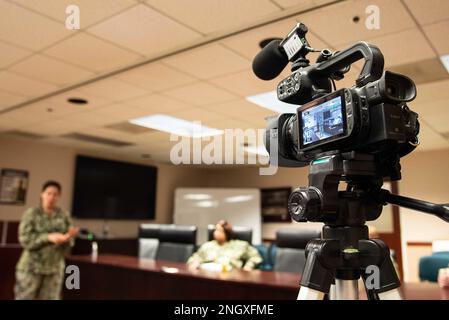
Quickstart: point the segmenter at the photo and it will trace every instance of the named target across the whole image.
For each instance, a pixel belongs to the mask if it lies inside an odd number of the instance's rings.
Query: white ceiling
[[[286,69],[278,79],[266,82],[257,79],[251,72],[251,60],[259,50],[258,43],[262,39],[275,36],[285,36],[298,20],[309,26],[308,40],[314,48],[342,49],[355,41],[364,40],[378,45],[384,53],[387,68],[438,58],[449,53],[449,0],[349,0],[294,15],[298,12],[331,2],[327,0],[118,0],[111,1],[93,0],[0,0],[0,111],[45,95],[49,97],[17,109],[0,114],[0,131],[19,130],[48,136],[41,141],[84,149],[106,150],[138,157],[145,153],[160,161],[167,161],[171,144],[168,134],[156,131],[136,134],[122,132],[104,126],[126,121],[132,118],[157,113],[163,113],[190,120],[199,120],[205,125],[218,128],[264,128],[264,118],[272,113],[245,101],[246,96],[273,90],[280,78],[288,74]],[[418,85],[418,98],[409,106],[420,113],[422,126],[420,150],[449,148],[449,92],[449,78],[438,81]],[[133,143],[131,147],[111,148],[61,137],[72,132],[76,132]],[[66,8],[69,3],[80,6],[81,30],[69,30],[65,28]],[[369,30],[364,26],[365,8],[374,4],[380,8],[380,30]],[[66,103],[68,97],[81,97],[90,100],[87,105],[77,106]],[[100,79],[56,95],[50,93],[96,78]],[[354,68],[349,79],[341,80],[340,86],[351,86],[358,69]],[[274,19],[279,21],[241,32],[237,31]],[[157,57],[161,58],[134,68],[129,67]],[[195,48],[172,55],[167,54],[191,47]],[[361,18],[357,24],[353,20],[354,15]],[[278,20],[288,14],[292,17]],[[110,71],[116,74],[105,77]]]

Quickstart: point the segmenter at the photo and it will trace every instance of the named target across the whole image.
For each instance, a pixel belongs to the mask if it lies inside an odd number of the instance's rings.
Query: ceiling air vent
[[[7,134],[6,135],[20,138],[24,138],[34,140],[42,139],[47,137],[47,136],[39,134],[29,132],[18,130],[11,130],[3,133],[3,134]]]
[[[76,133],[72,133],[64,135],[62,137],[76,140],[86,142],[99,144],[116,147],[119,147],[130,146],[134,144],[130,143],[113,139],[106,138],[95,136],[93,136],[74,132]]]

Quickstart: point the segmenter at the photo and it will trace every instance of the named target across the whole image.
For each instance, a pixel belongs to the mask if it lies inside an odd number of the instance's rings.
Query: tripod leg
[[[329,300],[337,300],[336,289],[336,288],[335,284],[332,284],[330,288],[329,295]]]
[[[393,290],[383,292],[378,294],[380,300],[402,300],[402,296],[400,290],[398,289],[391,289]]]
[[[301,287],[298,295],[297,300],[323,300],[324,298],[325,293],[324,293],[320,291],[316,290],[306,287]]]
[[[373,300],[386,299],[390,299],[394,300],[401,299],[399,288],[400,286],[400,282],[390,256],[390,251],[383,241],[376,239],[372,239],[368,240],[362,240],[359,242],[364,258],[363,268],[365,272],[362,272],[368,299]],[[378,267],[378,272],[376,273],[373,267]],[[368,274],[370,270],[372,270],[373,274]]]
[[[339,300],[358,300],[359,296],[358,291],[358,279],[356,280],[347,280],[337,279],[335,280],[336,284],[335,286],[336,288],[336,299]]]
[[[333,252],[338,252],[338,241],[312,240],[307,244],[306,251],[306,261],[301,280],[301,287],[298,296],[298,300],[324,299],[324,295],[328,293],[334,278],[334,270],[326,264],[325,266],[322,255],[332,257],[336,254],[330,255],[328,250],[333,250]],[[337,246],[337,250],[335,250],[335,246]],[[333,260],[332,258],[327,260]]]

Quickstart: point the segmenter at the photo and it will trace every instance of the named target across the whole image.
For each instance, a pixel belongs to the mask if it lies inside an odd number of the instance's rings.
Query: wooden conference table
[[[72,255],[67,260],[67,265],[75,265],[79,267],[80,273],[80,290],[74,290],[64,289],[64,299],[245,299],[261,299],[274,300],[279,299],[292,300],[296,299],[299,288],[300,274],[256,270],[249,272],[238,270],[222,273],[200,270],[189,270],[185,264],[162,261],[145,260],[130,256],[116,255],[100,255],[95,262],[90,256],[78,255]],[[442,290],[435,284],[423,283],[415,284],[402,284],[402,291],[405,299],[425,299],[434,300],[449,299],[449,294],[446,290]]]

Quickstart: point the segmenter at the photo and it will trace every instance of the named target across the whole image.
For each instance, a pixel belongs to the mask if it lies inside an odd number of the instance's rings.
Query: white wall
[[[402,195],[438,203],[449,203],[449,150],[442,151],[415,152],[402,159],[402,179],[399,185],[399,191]],[[419,257],[411,257],[412,252],[407,252],[406,242],[411,241],[426,242],[438,239],[449,239],[449,224],[440,219],[428,214],[423,213],[401,208],[401,231],[404,262],[404,275],[406,280],[413,279],[417,279],[416,274],[407,273],[407,270],[417,270],[416,265],[408,266],[409,260],[416,264]]]

